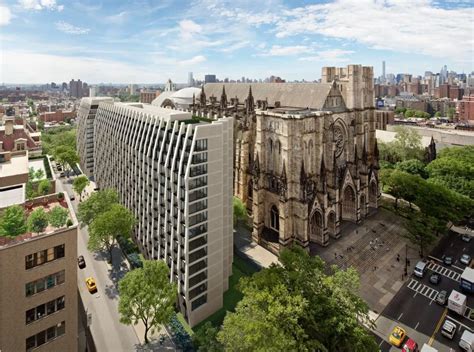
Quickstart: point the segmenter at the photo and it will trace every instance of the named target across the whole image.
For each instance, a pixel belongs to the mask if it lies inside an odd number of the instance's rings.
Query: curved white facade
[[[160,108],[146,104],[109,103],[100,103],[94,122],[94,153],[95,163],[94,174],[97,185],[102,189],[111,188],[118,190],[122,203],[132,211],[138,220],[135,239],[146,259],[162,259],[170,266],[171,280],[177,283],[181,308],[191,327],[222,307],[224,290],[227,290],[233,257],[232,220],[232,165],[233,125],[232,118],[224,118],[213,123],[197,123],[188,112]]]

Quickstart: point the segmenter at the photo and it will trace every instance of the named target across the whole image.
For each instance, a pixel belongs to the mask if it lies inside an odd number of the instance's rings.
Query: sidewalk
[[[277,256],[272,253],[256,243],[252,241],[251,234],[249,230],[244,226],[242,224],[238,224],[234,230],[234,243],[238,250],[261,267],[269,267],[273,263],[279,263]]]

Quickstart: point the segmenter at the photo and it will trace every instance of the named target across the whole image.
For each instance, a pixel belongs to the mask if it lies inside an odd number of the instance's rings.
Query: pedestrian
[[[397,254],[397,259],[396,257],[397,262],[400,262],[400,254]]]
[[[337,253],[335,251],[334,256],[336,260],[337,258]]]

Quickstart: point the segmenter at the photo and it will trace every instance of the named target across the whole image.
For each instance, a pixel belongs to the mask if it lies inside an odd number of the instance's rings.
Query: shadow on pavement
[[[160,343],[158,339],[154,339],[147,344],[143,344],[135,345],[135,350],[140,352],[169,351],[174,351],[176,350],[174,346],[168,337],[166,337],[163,343]]]

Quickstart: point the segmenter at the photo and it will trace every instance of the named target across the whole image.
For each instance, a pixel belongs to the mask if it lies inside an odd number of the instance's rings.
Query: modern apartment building
[[[228,279],[231,273],[233,255],[232,202],[233,118],[223,118],[212,123],[203,122],[187,112],[137,103],[132,104],[100,102],[94,121],[94,177],[99,188],[113,188],[117,190],[123,204],[135,213],[138,223],[135,233],[135,239],[146,259],[163,259],[170,268],[172,281],[177,283],[180,308],[192,327],[222,307],[224,293],[228,287]]]
[[[103,97],[91,97],[89,98],[82,98],[80,106],[77,115],[77,126],[78,130],[77,135],[77,149],[80,159],[80,165],[83,172],[89,177],[93,176],[94,162],[93,152],[94,130],[94,120],[98,106],[101,101],[108,101],[113,102],[113,98]]]
[[[78,337],[77,264],[77,223],[69,200],[56,194],[37,198],[22,205],[27,214],[41,206],[47,212],[57,206],[63,207],[69,211],[69,217],[74,225],[57,228],[50,225],[40,234],[28,232],[15,236],[4,236],[0,234],[0,351],[5,352],[38,351],[78,351]],[[15,192],[23,190],[23,185],[28,176],[28,159],[26,151],[7,154],[0,158],[0,185],[4,186],[2,196],[1,208],[17,203]],[[6,203],[9,199],[11,204]]]

